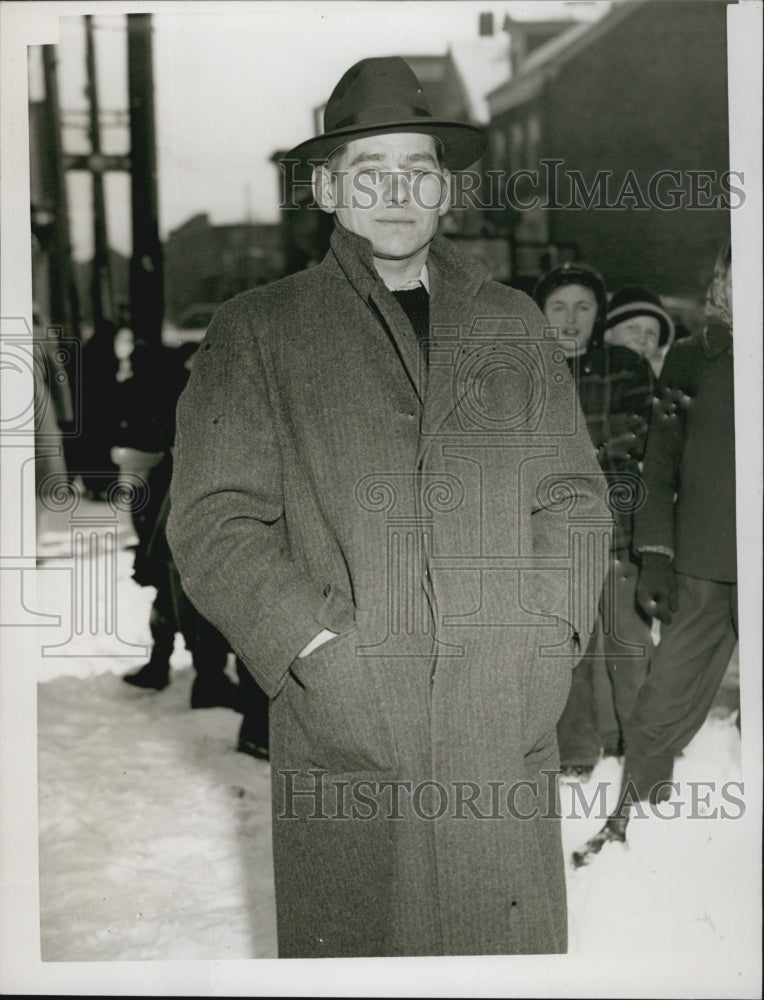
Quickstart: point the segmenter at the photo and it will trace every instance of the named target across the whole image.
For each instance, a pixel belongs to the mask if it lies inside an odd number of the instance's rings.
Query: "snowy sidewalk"
[[[192,669],[174,671],[171,685],[158,695],[135,691],[110,672],[87,679],[64,677],[40,686],[38,708],[42,955],[44,960],[185,959],[276,957],[276,944],[270,832],[269,765],[234,751],[240,716],[226,709],[189,710]]]

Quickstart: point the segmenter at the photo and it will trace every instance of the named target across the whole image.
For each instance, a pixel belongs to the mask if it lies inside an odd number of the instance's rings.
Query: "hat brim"
[[[617,308],[607,314],[606,329],[634,317],[642,315],[648,315],[658,319],[661,327],[659,346],[663,347],[673,338],[675,330],[674,323],[670,315],[652,303],[648,302],[633,302]]]
[[[424,118],[374,125],[350,126],[317,136],[301,143],[282,156],[281,160],[296,159],[301,161],[324,160],[337,148],[353,140],[381,134],[400,133],[413,133],[431,135],[439,139],[443,145],[444,165],[451,170],[463,170],[478,160],[486,149],[487,137],[483,129],[466,123]]]

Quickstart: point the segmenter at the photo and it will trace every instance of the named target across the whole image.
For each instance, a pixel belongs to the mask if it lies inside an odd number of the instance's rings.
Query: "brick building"
[[[284,265],[281,231],[279,224],[242,223],[223,225],[211,225],[207,214],[198,214],[168,234],[164,249],[165,300],[167,317],[174,323],[182,323],[186,311],[200,304],[218,304],[248,288],[269,282],[283,275]]]
[[[602,270],[610,289],[629,283],[644,284],[665,296],[702,297],[716,252],[729,231],[729,209],[740,202],[735,175],[729,176],[727,85],[726,12],[725,0],[690,0],[654,2],[621,0],[599,21],[568,26],[533,48],[514,43],[512,77],[487,95],[491,115],[486,166],[511,176],[510,191],[504,186],[501,210],[488,210],[493,225],[510,236],[515,275],[533,276],[563,259],[582,258]]]

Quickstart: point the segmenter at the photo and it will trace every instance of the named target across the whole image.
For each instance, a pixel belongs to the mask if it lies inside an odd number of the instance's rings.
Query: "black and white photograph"
[[[169,0],[29,3],[1,0],[0,393],[0,991],[5,995],[185,996],[748,997],[762,996],[762,0]]]

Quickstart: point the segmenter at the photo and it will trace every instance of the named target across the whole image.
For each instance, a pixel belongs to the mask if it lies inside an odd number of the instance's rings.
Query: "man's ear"
[[[313,186],[314,199],[320,208],[327,213],[332,214],[336,211],[336,188],[332,174],[330,170],[324,163],[314,167],[312,180]]]
[[[442,202],[439,208],[439,217],[443,217],[450,209],[452,200],[452,174],[447,168],[443,167],[439,172],[443,176],[442,193]]]

